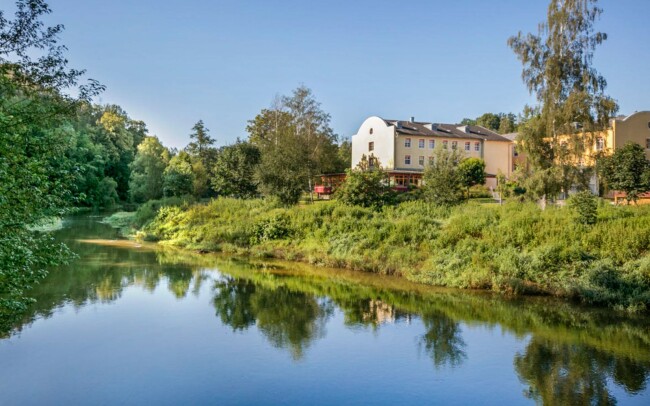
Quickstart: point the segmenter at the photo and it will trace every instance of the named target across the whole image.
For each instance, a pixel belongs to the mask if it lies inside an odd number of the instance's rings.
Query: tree
[[[485,163],[482,159],[476,158],[466,158],[461,161],[458,166],[458,169],[462,185],[467,188],[467,198],[470,198],[470,189],[472,186],[484,184],[486,176],[485,171]]]
[[[462,157],[461,153],[456,149],[448,150],[439,148],[434,151],[433,162],[426,167],[423,176],[424,183],[423,192],[426,199],[435,204],[440,205],[451,205],[459,203],[463,200],[463,185],[460,171],[458,167]]]
[[[216,141],[209,136],[209,131],[205,126],[201,119],[193,127],[190,136],[191,141],[186,148],[186,150],[192,159],[192,167],[194,174],[194,195],[199,198],[208,196],[210,189],[210,179],[211,175],[210,170],[213,166],[216,159],[217,151],[213,146]]]
[[[600,174],[611,189],[625,192],[627,201],[636,203],[639,194],[650,190],[650,163],[645,156],[645,152],[641,146],[633,142],[629,142],[621,148],[616,150],[612,156],[608,157],[602,157],[599,162]]]
[[[169,152],[160,142],[156,136],[147,136],[138,147],[138,151],[134,160],[131,165],[130,193],[131,198],[134,202],[141,203],[154,199],[160,199],[163,195],[163,175],[170,159]]]
[[[195,176],[192,167],[191,160],[188,153],[184,151],[181,151],[170,159],[168,166],[165,168],[163,176],[163,192],[165,197],[174,196],[180,196],[189,195],[194,192],[194,184]]]
[[[209,135],[209,131],[205,126],[202,120],[199,120],[192,128],[193,132],[189,135],[191,140],[186,149],[189,154],[193,156],[198,156],[206,167],[208,166],[209,151],[216,141]]]
[[[250,135],[249,141],[259,149],[262,157],[259,172],[260,187],[263,194],[278,196],[286,204],[295,204],[299,199],[303,191],[312,191],[312,185],[317,174],[326,173],[342,169],[343,164],[338,155],[337,137],[329,126],[330,116],[322,110],[310,89],[300,85],[291,96],[284,96],[277,100],[271,108],[265,109],[253,120],[249,121],[248,131]]]
[[[369,160],[377,159],[372,156],[369,158],[364,154],[356,168],[346,170],[346,179],[339,187],[336,192],[336,198],[346,205],[368,207],[378,209],[393,201],[394,194],[389,184],[389,180],[386,172],[382,170],[380,163],[377,161],[374,165],[370,165]]]
[[[18,0],[15,19],[9,20],[0,12],[0,236],[0,330],[4,330],[6,326],[26,305],[28,301],[23,292],[45,276],[45,267],[66,261],[70,253],[65,246],[54,242],[49,235],[31,231],[26,227],[36,225],[49,216],[61,215],[73,201],[73,186],[75,167],[66,154],[73,134],[66,122],[71,119],[80,103],[102,89],[94,80],[87,85],[78,87],[79,97],[70,96],[84,71],[68,69],[63,47],[58,42],[58,36],[63,29],[61,25],[46,27],[42,20],[51,10],[43,0]]]
[[[563,170],[563,184],[571,184],[577,168],[592,142],[593,134],[607,128],[609,119],[618,109],[616,102],[605,94],[606,81],[592,66],[594,49],[608,38],[606,34],[594,31],[594,23],[603,11],[595,5],[598,0],[552,0],[548,8],[548,20],[541,24],[537,35],[519,33],[507,41],[523,65],[522,77],[530,92],[535,94],[539,105],[525,108],[526,124],[519,129],[520,141],[534,170],[549,170],[559,158],[572,163]]]
[[[302,150],[301,159],[307,182],[306,187],[311,196],[313,190],[313,183],[316,175],[333,171],[335,168],[337,148],[336,146],[337,136],[330,127],[330,115],[324,112],[315,98],[311,90],[302,84],[293,91],[293,95],[282,97],[282,105],[290,114],[293,120],[293,128]]]
[[[250,143],[237,140],[236,144],[221,148],[214,166],[211,182],[214,190],[218,195],[240,198],[252,198],[258,196],[256,173],[257,167],[260,162],[260,152],[258,148]]]

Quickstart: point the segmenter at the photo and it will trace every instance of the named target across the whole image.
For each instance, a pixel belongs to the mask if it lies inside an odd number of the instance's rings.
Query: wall
[[[483,145],[481,145],[479,151],[475,151],[474,147],[474,143],[478,141],[482,144],[481,140],[435,137],[398,135],[396,139],[396,162],[395,167],[399,169],[424,170],[429,161],[429,157],[434,156],[434,149],[441,148],[444,140],[448,140],[448,148],[451,149],[453,140],[458,142],[458,149],[468,157],[482,158]],[[405,155],[411,155],[411,165],[405,164]],[[465,142],[470,142],[470,151],[466,152],[464,149]],[[411,138],[411,147],[405,147],[405,139]],[[424,138],[425,142],[424,148],[419,148],[419,140]],[[419,157],[423,155],[425,159],[424,166],[419,164]],[[435,148],[431,149],[429,143],[430,140],[435,140]]]
[[[623,147],[626,143],[631,141],[641,145],[644,149],[646,154],[646,158],[650,160],[650,149],[647,148],[646,140],[650,138],[650,111],[644,111],[635,113],[623,119],[617,119],[613,121],[614,139],[614,145],[615,149]]]
[[[484,159],[486,164],[486,174],[496,175],[500,172],[507,177],[511,177],[512,173],[513,151],[514,143],[503,141],[485,141]]]
[[[377,158],[384,169],[394,169],[395,144],[394,139],[395,138],[394,127],[386,124],[384,120],[378,117],[370,117],[363,122],[356,134],[352,136],[352,168],[356,167],[363,155],[370,156],[371,153]],[[374,141],[374,150],[369,152],[369,143]]]

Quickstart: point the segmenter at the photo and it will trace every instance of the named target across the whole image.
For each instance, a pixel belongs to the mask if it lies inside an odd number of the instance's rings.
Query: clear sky
[[[48,0],[54,12],[47,21],[65,24],[62,42],[68,46],[71,66],[88,69],[89,76],[108,86],[98,102],[120,104],[132,118],[145,120],[151,133],[157,135],[167,146],[184,147],[193,124],[201,118],[221,146],[246,137],[245,124],[279,94],[288,94],[301,83],[311,88],[332,119],[332,127],[341,137],[350,137],[368,115],[405,119],[413,116],[422,121],[455,122],[487,112],[520,112],[525,104],[532,101],[520,78],[521,65],[505,42],[518,31],[537,32],[537,24],[546,18],[547,0],[312,1],[122,0]],[[604,12],[596,28],[609,34],[609,40],[596,51],[595,66],[609,81],[608,93],[619,101],[622,115],[650,108],[650,0],[600,0]],[[1,8],[10,11],[14,0],[0,0]]]

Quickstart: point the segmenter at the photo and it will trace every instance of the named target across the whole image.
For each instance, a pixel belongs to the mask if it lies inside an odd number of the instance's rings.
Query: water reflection
[[[650,324],[647,317],[622,315],[610,311],[575,307],[562,302],[543,299],[508,301],[492,296],[433,290],[412,285],[400,280],[345,272],[323,271],[299,264],[274,265],[197,255],[181,251],[132,247],[128,245],[74,242],[81,239],[110,238],[112,231],[94,221],[78,220],[73,226],[60,232],[59,238],[69,241],[82,258],[69,267],[53,270],[46,281],[31,292],[37,301],[18,322],[0,331],[0,336],[19,331],[38,317],[51,317],[57,309],[69,303],[79,308],[90,303],[106,303],[118,300],[126,288],[137,285],[149,293],[163,286],[180,301],[190,295],[198,296],[203,288],[209,289],[217,320],[234,331],[242,332],[256,329],[272,347],[284,349],[296,360],[307,357],[313,343],[326,337],[326,325],[336,310],[343,313],[345,326],[380,331],[384,324],[417,321],[424,327],[417,341],[421,351],[430,357],[435,368],[462,368],[468,356],[466,340],[463,335],[463,324],[496,327],[528,341],[525,349],[514,355],[514,371],[527,388],[525,396],[543,404],[610,404],[616,402],[612,389],[616,387],[631,395],[646,394],[650,371]]]
[[[285,286],[279,286],[275,288],[269,288],[244,280],[226,276],[222,280],[215,283],[215,296],[213,301],[217,314],[223,323],[229,326],[234,330],[244,330],[255,324],[260,331],[274,347],[289,349],[294,359],[300,359],[313,340],[324,337],[326,322],[333,312],[333,305],[327,300],[320,300],[314,296],[297,291],[292,291]]]
[[[584,404],[605,405],[617,403],[608,388],[607,381],[612,380],[630,394],[637,394],[646,389],[646,382],[648,378],[648,365],[625,357],[616,357],[589,347],[552,341],[533,337],[523,354],[516,354],[514,364],[518,375],[529,387],[525,395],[545,404]]]
[[[429,355],[437,368],[444,366],[457,367],[465,360],[467,356],[464,350],[466,345],[463,339],[459,323],[441,313],[434,313],[421,316],[427,331],[420,340],[420,345]]]

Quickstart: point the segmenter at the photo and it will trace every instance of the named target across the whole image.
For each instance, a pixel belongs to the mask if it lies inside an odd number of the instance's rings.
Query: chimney
[[[413,116],[411,116],[410,121],[412,123],[416,122],[415,121],[415,117]]]

